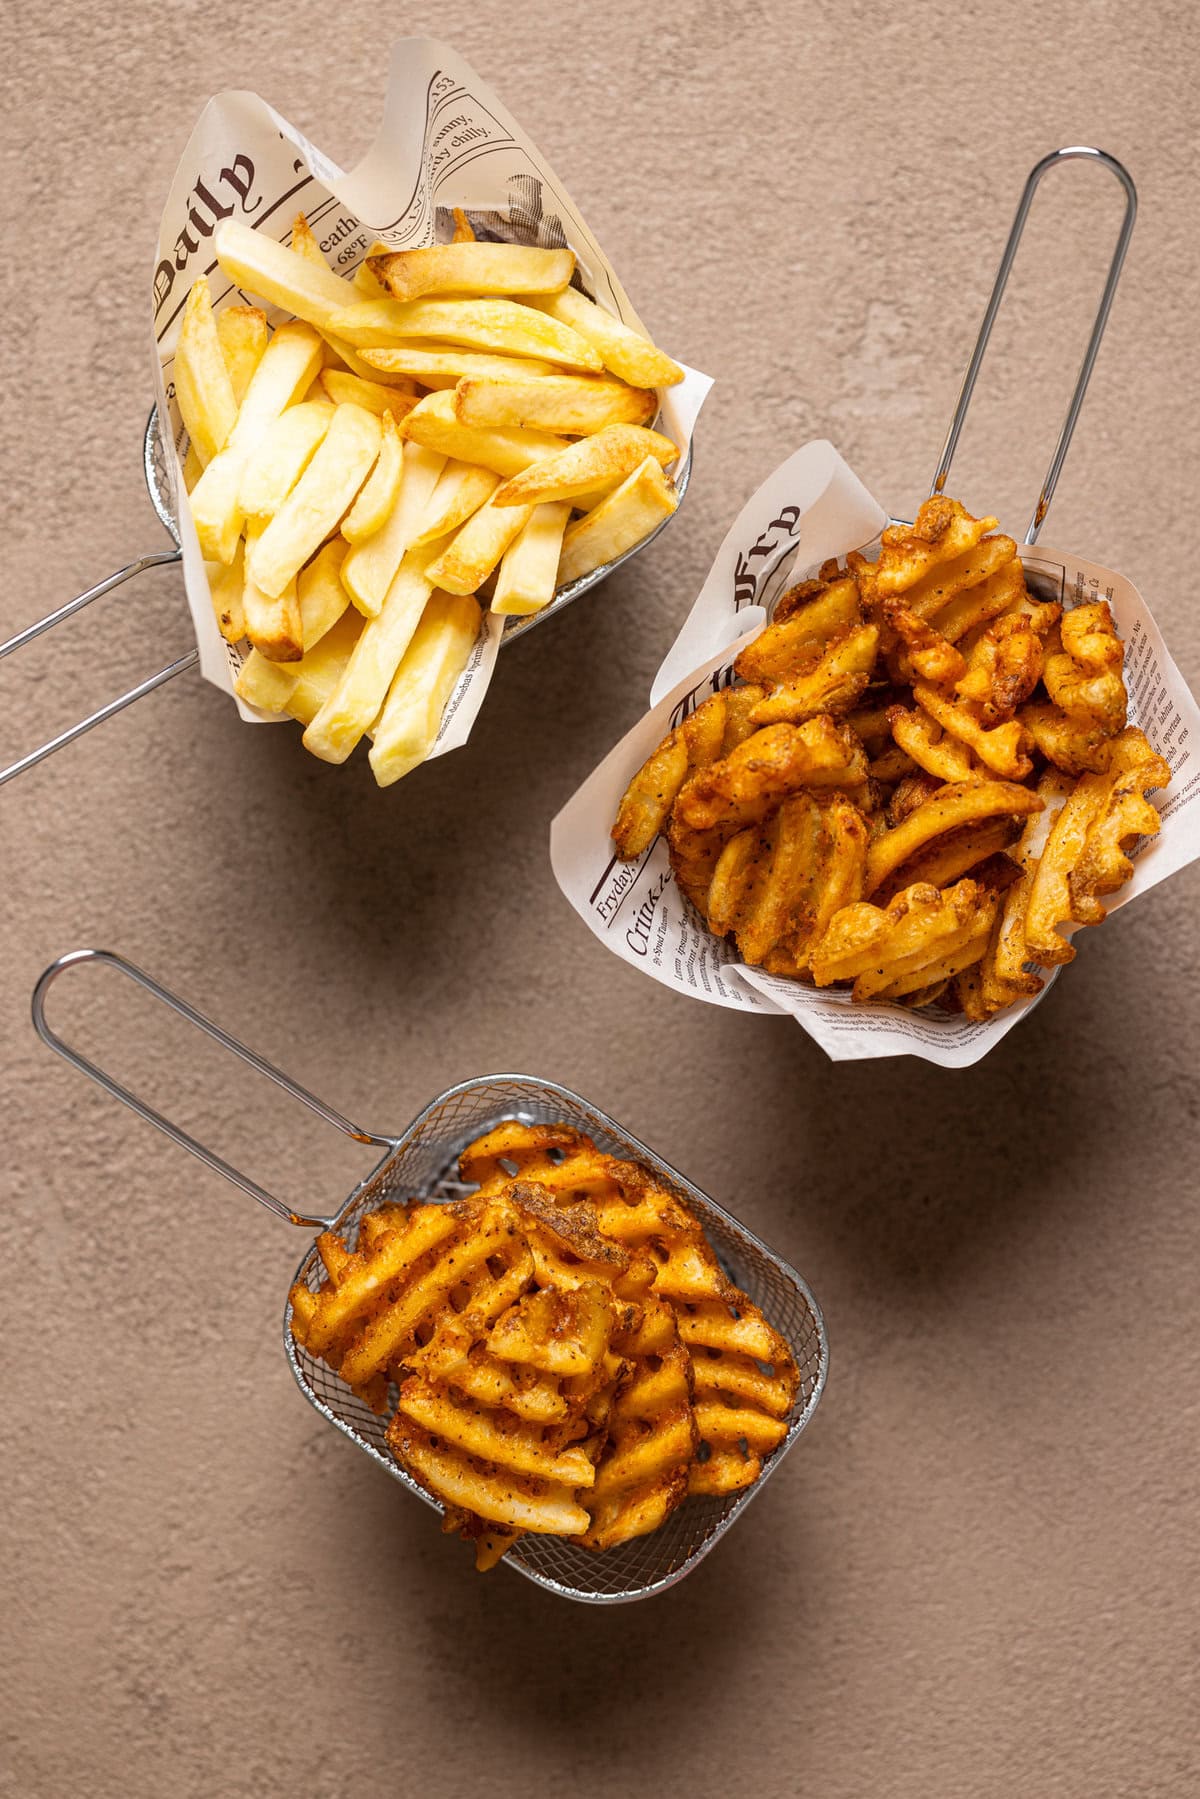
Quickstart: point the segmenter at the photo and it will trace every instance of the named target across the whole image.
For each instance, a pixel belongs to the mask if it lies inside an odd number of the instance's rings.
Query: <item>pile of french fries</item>
[[[251,646],[234,685],[248,703],[301,721],[306,749],[339,764],[369,735],[371,766],[380,785],[393,783],[425,759],[435,744],[444,710],[479,638],[484,604],[501,616],[527,616],[550,604],[557,590],[634,548],[675,509],[676,444],[652,428],[660,389],[683,379],[679,365],[574,288],[575,256],[567,249],[476,241],[465,216],[456,212],[455,241],[396,253],[379,243],[349,281],[331,271],[303,215],[295,220],[290,248],[231,219],[221,223],[213,239],[219,267],[236,288],[292,316],[270,331],[261,307],[232,304],[215,313],[206,277],[195,282],[185,307],[175,361],[175,392],[189,440],[184,479],[222,636]]]
[[[316,1239],[326,1276],[318,1292],[299,1282],[291,1289],[291,1329],[298,1344],[333,1368],[362,1402],[390,1419],[385,1439],[400,1464],[445,1506],[445,1527],[475,1543],[477,1567],[490,1568],[523,1532],[566,1536],[593,1551],[607,1550],[658,1529],[689,1495],[726,1496],[751,1486],[786,1436],[800,1374],[786,1340],[723,1272],[697,1218],[639,1163],[608,1155],[568,1124],[501,1123],[462,1151],[458,1173],[476,1196],[450,1204],[390,1204],[362,1218],[354,1250],[335,1232]]]
[[[732,935],[743,962],[823,987],[850,984],[852,1000],[942,1006],[980,1022],[1042,989],[1041,973],[1075,957],[1070,933],[1105,919],[1104,898],[1119,890],[1134,872],[1127,849],[1160,829],[1160,813],[1146,795],[1169,784],[1171,767],[1128,720],[1123,651],[1107,601],[1039,604],[1028,592],[1015,541],[947,497],[925,502],[914,525],[888,527],[875,563],[855,553],[780,597],[772,620],[733,663],[738,684],[709,698],[668,735],[630,782],[612,831],[619,855],[636,859],[665,829],[675,881],[715,935]]]

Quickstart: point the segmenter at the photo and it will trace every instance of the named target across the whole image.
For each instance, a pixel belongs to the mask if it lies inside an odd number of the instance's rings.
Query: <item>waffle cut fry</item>
[[[1075,952],[1060,928],[1101,922],[1104,898],[1130,879],[1135,840],[1156,834],[1160,814],[1146,796],[1168,782],[1171,770],[1139,731],[1128,729],[1123,647],[1106,600],[1064,605],[1031,597],[1014,541],[946,496],[925,501],[914,524],[887,527],[875,562],[855,551],[782,595],[769,622],[733,661],[735,684],[676,725],[630,780],[611,832],[618,856],[632,861],[665,833],[675,884],[716,936],[731,939],[743,964],[819,986],[849,985],[853,1001],[955,1008],[980,1021],[1042,990],[1037,968],[1069,961]]]

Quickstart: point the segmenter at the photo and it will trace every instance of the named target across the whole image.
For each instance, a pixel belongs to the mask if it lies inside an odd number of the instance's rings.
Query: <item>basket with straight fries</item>
[[[950,1067],[974,1063],[1043,995],[1053,975],[1076,956],[1075,934],[1200,854],[1199,780],[1189,771],[1200,715],[1139,593],[1123,576],[1037,543],[1094,362],[1134,222],[1136,198],[1129,174],[1106,153],[1079,147],[1049,155],[1030,172],[929,497],[912,523],[890,519],[827,443],[807,445],[775,471],[738,518],[653,688],[651,713],[619,744],[554,822],[551,852],[560,886],[597,937],[658,980],[711,1003],[792,1015],[837,1060],[911,1052]],[[1110,169],[1125,188],[1126,215],[1069,410],[1023,544],[945,493],[951,462],[1034,191],[1049,168],[1078,158]]]
[[[821,1314],[803,1279],[742,1224],[596,1107],[553,1082],[514,1074],[468,1079],[439,1096],[398,1136],[364,1132],[118,955],[82,949],[62,957],[43,973],[32,999],[35,1028],[55,1052],[276,1215],[315,1234],[287,1292],[282,1339],[292,1372],[309,1402],[389,1474],[443,1514],[443,1529],[467,1540],[482,1571],[503,1561],[552,1593],[607,1604],[647,1597],[681,1580],[718,1543],[796,1441],[819,1403],[828,1351]],[[382,1152],[376,1166],[331,1216],[299,1212],[206,1148],[64,1041],[46,1018],[47,994],[66,970],[91,965],[120,972],[343,1133]]]
[[[196,662],[249,722],[298,721],[311,754],[341,764],[365,741],[377,783],[390,786],[429,758],[465,743],[501,647],[578,598],[649,542],[672,517],[687,486],[693,424],[709,384],[652,343],[602,252],[548,166],[472,70],[447,47],[419,38],[394,46],[383,127],[360,168],[346,175],[253,95],[227,93],[210,102],[187,145],[163,212],[152,291],[158,395],[143,454],[151,498],[176,547],[145,556],[0,646],[2,658],[148,567],[181,561],[198,647],[0,773],[2,783]]]

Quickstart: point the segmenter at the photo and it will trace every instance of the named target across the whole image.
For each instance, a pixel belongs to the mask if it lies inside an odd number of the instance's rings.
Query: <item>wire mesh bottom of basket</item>
[[[713,1547],[780,1463],[811,1417],[824,1383],[828,1349],[819,1310],[802,1278],[732,1217],[601,1112],[568,1090],[527,1076],[496,1076],[465,1082],[434,1101],[410,1126],[386,1161],[345,1206],[337,1227],[352,1247],[362,1215],[389,1200],[458,1198],[468,1191],[457,1181],[457,1157],[471,1140],[504,1120],[569,1124],[588,1134],[603,1151],[641,1161],[699,1217],[726,1271],[788,1341],[800,1372],[799,1390],[787,1437],[765,1464],[762,1477],[753,1487],[726,1497],[691,1497],[657,1531],[599,1554],[559,1537],[527,1535],[503,1559],[535,1582],[563,1596],[598,1604],[643,1598],[678,1581]],[[397,1463],[385,1441],[386,1419],[373,1414],[329,1368],[298,1347],[290,1334],[290,1307],[284,1317],[284,1344],[297,1381],[313,1405],[388,1472],[439,1513],[443,1508]],[[315,1247],[303,1259],[295,1277],[316,1291],[324,1274]]]

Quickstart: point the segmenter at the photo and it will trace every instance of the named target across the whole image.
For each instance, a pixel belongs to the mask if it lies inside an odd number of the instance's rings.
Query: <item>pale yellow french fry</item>
[[[356,404],[337,405],[324,438],[303,475],[248,554],[248,571],[254,583],[270,596],[277,597],[342,518],[369,474],[380,450],[381,428],[379,417]]]
[[[604,366],[632,386],[659,388],[676,384],[684,379],[684,370],[646,338],[618,320],[573,288],[568,287],[555,295],[530,301],[533,305],[586,340],[600,356]]]
[[[351,284],[363,299],[376,299],[388,297],[388,291],[372,270],[369,260],[364,259],[355,269],[351,278]],[[380,255],[389,253],[389,247],[377,239],[367,254],[367,259]]]
[[[288,407],[271,425],[244,467],[238,498],[239,508],[249,517],[267,521],[279,510],[308,465],[327,432],[334,415],[334,405],[324,399],[316,402],[306,401]]]
[[[302,646],[306,655],[334,625],[350,605],[349,596],[339,576],[347,546],[340,536],[336,536],[326,543],[312,560],[300,572],[297,578],[297,591],[300,610]]]
[[[307,726],[332,694],[343,674],[363,625],[362,616],[350,607],[321,639],[306,653],[298,664],[289,665],[295,670],[295,683],[285,709],[295,719]]]
[[[678,502],[674,489],[657,459],[648,456],[638,469],[592,511],[568,527],[564,537],[558,572],[558,585],[564,585],[615,559],[642,541],[662,520],[673,513]]]
[[[225,445],[233,429],[239,408],[219,340],[207,277],[201,276],[192,286],[185,303],[174,363],[175,389],[182,420],[201,463],[207,465]]]
[[[350,549],[342,566],[341,578],[359,612],[368,617],[377,615],[403,558],[423,528],[425,514],[445,465],[445,457],[411,442],[404,447],[403,471],[398,494],[391,514],[378,532]]]
[[[244,565],[244,543],[240,538],[233,562],[227,566],[214,562],[206,565],[212,601],[220,633],[226,641],[236,644],[246,634],[243,605]]]
[[[382,528],[391,514],[397,501],[404,472],[404,448],[391,411],[385,411],[381,420],[381,444],[376,464],[341,525],[341,535],[350,543],[358,543],[370,537]]]
[[[492,470],[450,459],[446,464],[428,508],[424,527],[410,546],[416,548],[431,543],[457,529],[487,500],[499,484],[499,478]]]
[[[296,581],[294,576],[278,595],[271,596],[264,593],[253,577],[252,567],[254,555],[263,528],[255,521],[247,521],[242,603],[246,638],[269,661],[285,663],[298,661],[303,653],[303,636]]]
[[[241,305],[227,306],[216,317],[216,328],[237,404],[241,404],[253,375],[266,349],[268,338],[266,314],[259,308]]]
[[[403,302],[434,294],[505,295],[552,294],[566,287],[575,271],[575,256],[566,248],[542,248],[502,242],[460,242],[385,253],[370,260],[371,269],[395,298]]]
[[[322,257],[319,263],[281,245],[264,232],[254,230],[233,219],[225,219],[217,226],[213,241],[219,266],[235,285],[292,314],[323,331],[332,331],[332,318],[345,309],[354,294],[350,286],[330,270]]]
[[[291,250],[312,264],[328,271],[328,264],[304,213],[300,211],[293,220]]]
[[[203,465],[196,451],[194,444],[189,442],[183,465],[183,477],[186,491],[190,494],[196,485],[203,471]]]
[[[394,387],[401,393],[412,393],[414,389],[413,382],[406,376],[374,367],[366,361],[356,349],[344,340],[336,338],[333,334],[325,333],[324,338],[328,350],[335,361],[333,365],[336,371],[351,373],[360,379]]]
[[[280,713],[286,709],[294,688],[299,662],[285,664],[273,662],[264,657],[258,649],[252,647],[234,681],[234,689],[238,696],[248,703],[266,711]]]
[[[428,387],[437,383],[453,386],[464,377],[473,377],[517,380],[559,373],[558,366],[547,361],[472,351],[457,345],[415,340],[389,349],[371,348],[362,350],[362,357],[381,377],[388,376],[394,379],[410,377]]]
[[[471,516],[430,567],[431,584],[456,594],[473,594],[498,563],[531,516],[533,508],[507,507],[499,510],[489,500]]]
[[[592,434],[614,424],[644,425],[654,417],[658,407],[657,394],[652,390],[632,388],[621,382],[597,376],[545,376],[526,381],[462,378],[455,389],[455,414],[460,423],[474,427],[528,427],[577,435]]]
[[[465,211],[461,208],[453,207],[454,229],[451,241],[455,243],[472,242],[476,241],[476,234]]]
[[[327,327],[359,348],[392,346],[399,340],[415,338],[447,341],[467,347],[548,361],[573,370],[599,372],[604,365],[598,353],[577,333],[535,308],[504,299],[421,299],[405,302],[390,300],[354,304],[335,315]]]
[[[544,503],[535,507],[530,518],[504,556],[497,573],[491,608],[494,613],[523,616],[541,610],[554,596],[564,533],[572,510],[570,501]]]
[[[407,394],[397,386],[389,386],[363,379],[349,372],[326,368],[320,375],[321,385],[331,401],[338,403],[352,403],[363,407],[382,417],[385,412],[391,412],[397,423],[416,405],[418,397],[414,384],[411,393]]]
[[[419,624],[394,676],[386,701],[375,726],[369,759],[379,786],[391,785],[425,760],[436,742],[445,706],[468,661],[477,640],[482,615],[475,598],[435,591],[429,598]]]
[[[305,748],[326,761],[343,763],[377,718],[396,671],[418,625],[434,583],[428,577],[429,554],[425,551],[408,552],[397,570],[378,615],[365,624],[339,682],[304,733]]]
[[[506,481],[495,495],[497,506],[518,505],[569,498],[578,505],[578,496],[589,496],[596,488],[613,487],[638,468],[648,455],[665,466],[676,460],[680,451],[668,437],[643,427],[616,424],[563,448],[558,454],[543,459]]]
[[[460,424],[455,415],[455,396],[453,390],[427,394],[406,417],[400,427],[402,437],[453,458],[491,469],[500,476],[514,476],[540,459],[566,449],[566,439],[550,433],[513,429],[477,430]]]
[[[232,561],[245,517],[237,501],[245,465],[276,418],[284,411],[293,397],[308,387],[320,365],[322,348],[320,336],[308,324],[292,321],[277,327],[254,373],[226,445],[207,467],[189,498],[202,556],[227,564]]]

